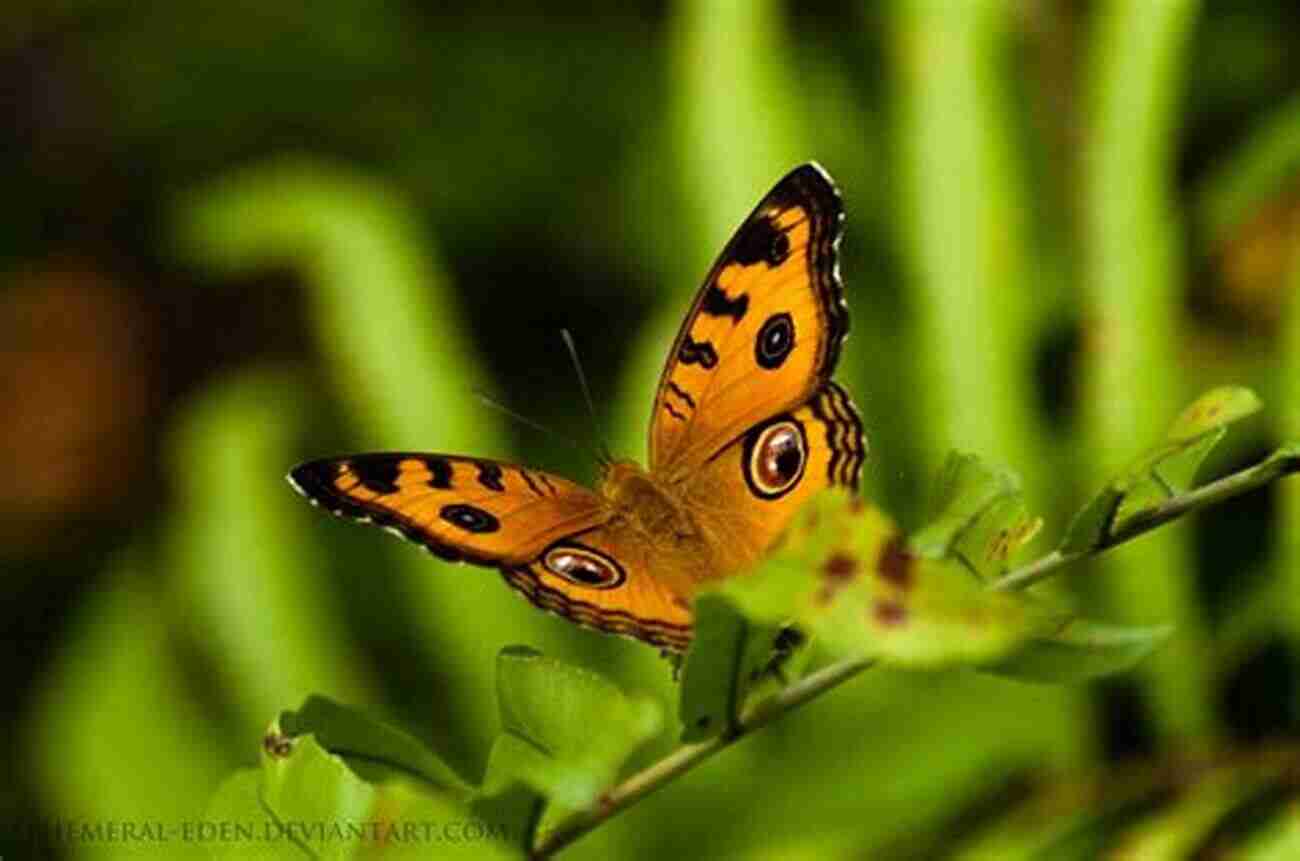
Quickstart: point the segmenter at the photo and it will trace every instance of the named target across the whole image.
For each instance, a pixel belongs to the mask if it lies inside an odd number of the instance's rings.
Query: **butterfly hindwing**
[[[692,615],[689,601],[675,588],[669,573],[674,566],[649,543],[623,530],[617,521],[576,536],[561,540],[529,564],[501,568],[506,581],[537,606],[556,613],[576,623],[609,633],[634,637],[664,649],[683,651],[691,639]],[[573,568],[554,564],[569,554],[591,565],[586,576],[579,577]],[[558,570],[570,570],[569,576],[562,576]],[[598,576],[604,565],[605,578]]]
[[[548,473],[485,459],[422,453],[376,453],[307,462],[290,471],[289,480],[308,500],[342,517],[379,525],[423,546],[443,558],[487,565],[518,564],[530,561],[548,545],[563,536],[595,527],[609,518],[607,508],[599,496],[573,482]]]
[[[722,570],[739,570],[754,563],[780,534],[800,507],[819,491],[835,485],[857,491],[860,472],[867,450],[861,419],[848,394],[834,382],[828,382],[804,404],[760,422],[711,458],[687,485],[686,498],[699,519],[721,538],[717,545],[730,554],[722,563]]]
[[[650,433],[650,468],[670,478],[694,469],[756,423],[807,401],[832,374],[849,323],[837,268],[837,247],[841,231],[842,203],[829,177],[815,164],[806,164],[790,172],[768,193],[738,229],[710,271],[674,343],[657,389]]]

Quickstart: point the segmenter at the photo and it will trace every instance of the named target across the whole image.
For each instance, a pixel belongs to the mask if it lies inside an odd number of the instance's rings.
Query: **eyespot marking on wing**
[[[781,498],[798,486],[807,464],[808,444],[803,424],[786,414],[755,427],[745,435],[741,465],[746,483],[755,496],[769,501]]]
[[[454,503],[443,506],[440,511],[441,519],[464,531],[478,534],[498,531],[500,527],[500,522],[493,514],[476,506],[460,503]]]
[[[795,347],[795,328],[793,319],[787,311],[770,316],[764,323],[755,340],[755,360],[760,367],[766,370],[777,370],[787,359]]]
[[[626,582],[626,572],[616,559],[585,545],[570,541],[555,544],[542,555],[542,563],[546,569],[576,585],[593,589],[613,589]]]

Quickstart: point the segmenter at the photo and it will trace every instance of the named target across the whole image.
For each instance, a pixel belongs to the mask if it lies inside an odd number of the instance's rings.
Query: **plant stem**
[[[683,746],[608,790],[588,809],[577,812],[540,838],[530,856],[534,859],[546,859],[633,804],[754,731],[855,676],[872,665],[875,659],[858,656],[834,663],[804,677],[776,695],[747,709],[731,730],[701,743]],[[1290,473],[1300,472],[1300,447],[1286,448],[1259,464],[1170,499],[1130,516],[1092,548],[1066,553],[1057,550],[1011,572],[989,585],[992,590],[1019,590],[1045,579],[1069,564],[1100,553],[1188,513],[1257,488]]]
[[[854,657],[827,666],[804,677],[771,698],[760,702],[745,712],[730,731],[700,743],[682,746],[655,763],[621,782],[602,795],[591,808],[577,813],[543,836],[530,855],[534,860],[547,858],[629,806],[752,732],[862,672],[875,662],[872,658]]]
[[[1287,449],[1252,467],[1230,475],[1135,513],[1120,523],[1116,529],[1092,548],[1068,553],[1055,551],[1035,561],[1008,573],[989,586],[996,591],[1024,589],[1052,575],[1065,566],[1105,551],[1191,512],[1258,488],[1290,473],[1300,472],[1300,452]]]

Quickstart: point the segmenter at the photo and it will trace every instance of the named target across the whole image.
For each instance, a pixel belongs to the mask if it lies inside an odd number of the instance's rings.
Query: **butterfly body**
[[[697,536],[698,532],[688,510],[671,484],[661,482],[633,461],[614,461],[606,469],[599,488],[601,495],[608,503],[615,517],[626,521],[634,528],[641,530],[647,537],[662,536],[677,536],[683,539]]]
[[[387,528],[443,557],[499,568],[507,583],[535,604],[587,627],[631,636],[673,651],[686,648],[691,637],[691,599],[704,582],[738,573],[761,557],[802,503],[828,485],[855,487],[866,450],[861,421],[847,393],[830,379],[848,324],[836,260],[842,213],[839,194],[821,168],[809,163],[792,171],[769,192],[737,230],[708,275],[673,345],[655,396],[648,467],[624,459],[605,464],[595,491],[539,470],[479,458],[425,453],[379,453],[313,461],[292,469],[289,481],[309,500],[339,515]]]
[[[606,468],[599,486],[599,493],[608,505],[609,519],[605,528],[620,545],[646,547],[657,560],[660,579],[671,582],[675,592],[686,595],[693,591],[692,584],[709,576],[717,568],[709,534],[692,511],[688,500],[681,495],[681,486],[662,481],[633,461],[615,461]]]

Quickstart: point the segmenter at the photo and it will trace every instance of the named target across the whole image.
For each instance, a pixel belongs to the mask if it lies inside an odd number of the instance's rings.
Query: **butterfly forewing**
[[[492,565],[527,563],[559,537],[599,526],[610,517],[602,498],[577,484],[549,473],[484,459],[422,453],[377,453],[308,462],[290,471],[289,480],[307,499],[341,517],[381,525],[445,558]]]
[[[488,460],[422,453],[378,453],[308,462],[292,470],[288,479],[306,498],[339,516],[377,525],[425,547],[444,559],[498,567],[508,583],[534,604],[577,623],[606,632],[631,636],[667,649],[684,649],[691,636],[690,602],[655,573],[658,561],[654,548],[611,518],[611,510],[601,497],[576,484],[552,474]],[[557,564],[566,557],[587,562],[587,568]]]
[[[789,173],[768,193],[738,229],[708,274],[671,350],[657,390],[650,433],[650,468],[670,479],[694,469],[756,423],[806,402],[832,374],[848,324],[836,259],[842,219],[841,198],[827,175],[816,165],[806,164]]]

